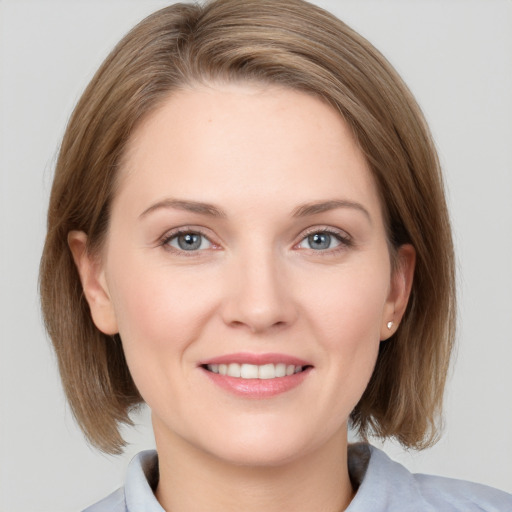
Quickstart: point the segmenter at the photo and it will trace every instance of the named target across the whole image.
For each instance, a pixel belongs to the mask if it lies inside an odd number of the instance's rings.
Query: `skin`
[[[120,333],[130,371],[141,394],[151,409],[160,467],[160,480],[156,495],[163,507],[174,512],[211,510],[343,510],[353,497],[347,469],[347,419],[368,383],[377,357],[379,342],[394,333],[407,304],[414,268],[414,249],[405,245],[397,251],[398,264],[393,272],[378,193],[366,161],[343,119],[330,107],[312,96],[282,88],[242,84],[214,84],[176,92],[137,128],[125,155],[105,246],[98,256],[85,252],[86,234],[72,231],[68,238],[96,326],[106,334]],[[311,367],[301,383],[289,391],[259,400],[232,394],[213,383],[199,363],[210,358],[241,352],[253,354],[280,353],[306,360]],[[202,234],[200,249],[190,251],[181,250],[175,229]],[[315,233],[324,236],[331,235],[330,246],[320,249],[307,237]],[[192,208],[183,202],[207,203],[217,210]],[[323,203],[325,211],[305,210],[304,205]]]

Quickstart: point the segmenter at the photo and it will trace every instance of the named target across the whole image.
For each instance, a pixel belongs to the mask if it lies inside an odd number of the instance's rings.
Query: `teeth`
[[[207,369],[212,372],[237,378],[248,379],[268,379],[279,378],[292,375],[303,371],[303,366],[287,365],[283,363],[259,365],[231,363],[229,364],[215,364],[207,365]]]
[[[259,371],[258,366],[250,364],[242,364],[241,367],[241,371],[240,376],[245,379],[254,379],[259,377]]]
[[[286,366],[284,363],[280,363],[275,366],[275,377],[284,377],[286,374]]]
[[[241,376],[240,369],[240,365],[236,363],[232,363],[228,365],[227,371],[227,375],[231,377],[239,377]]]
[[[262,379],[271,379],[276,377],[276,368],[274,364],[267,364],[259,367],[259,378]]]

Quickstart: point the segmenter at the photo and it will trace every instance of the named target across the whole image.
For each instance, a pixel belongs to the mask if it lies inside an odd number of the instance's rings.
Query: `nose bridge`
[[[259,245],[234,256],[229,271],[229,288],[227,292],[224,314],[225,322],[234,325],[245,325],[251,332],[260,332],[275,326],[281,326],[291,323],[295,317],[295,308],[291,288],[287,282],[287,273],[283,260],[269,244],[263,246]]]

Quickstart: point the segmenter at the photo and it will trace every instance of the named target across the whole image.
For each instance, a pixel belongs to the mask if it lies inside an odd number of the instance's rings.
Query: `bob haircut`
[[[88,236],[87,250],[93,255],[100,250],[109,226],[109,211],[116,188],[116,178],[129,137],[144,118],[161,106],[173,91],[215,82],[247,82],[283,86],[318,97],[333,107],[348,124],[368,162],[378,188],[387,228],[392,265],[396,265],[396,248],[405,243],[413,244],[417,257],[414,280],[407,310],[395,334],[381,345],[373,376],[350,418],[361,436],[395,437],[403,446],[421,449],[436,441],[444,388],[454,337],[455,314],[454,263],[452,240],[439,163],[427,124],[410,91],[386,59],[365,39],[329,13],[302,0],[216,0],[201,4],[175,4],[155,12],[132,29],[110,53],[84,92],[71,117],[59,153],[50,200],[46,240],[40,268],[40,290],[45,324],[56,352],[63,385],[76,420],[91,443],[104,452],[120,453],[125,443],[119,431],[120,423],[132,424],[128,413],[142,401],[126,364],[119,336],[106,336],[95,327],[66,238],[71,230],[83,230]]]

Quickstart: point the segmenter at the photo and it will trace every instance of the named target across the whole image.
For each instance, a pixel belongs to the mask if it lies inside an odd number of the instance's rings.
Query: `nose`
[[[224,299],[222,313],[224,322],[232,327],[245,328],[253,333],[261,333],[291,325],[296,319],[298,314],[293,292],[293,284],[288,277],[284,263],[270,251],[258,251],[258,253],[253,252],[250,256],[240,257],[229,266],[228,276],[225,281],[227,288]]]

